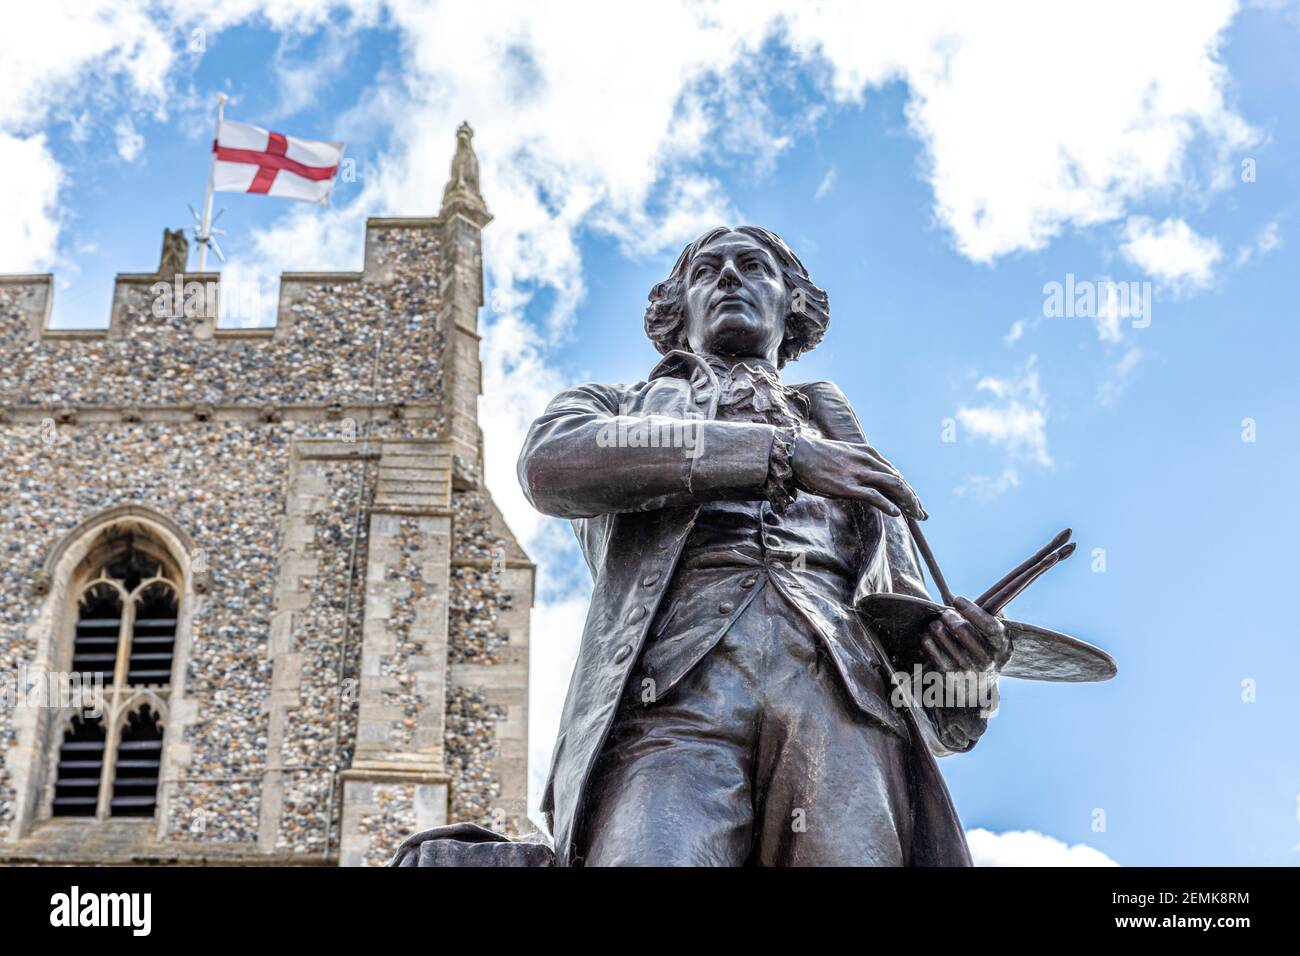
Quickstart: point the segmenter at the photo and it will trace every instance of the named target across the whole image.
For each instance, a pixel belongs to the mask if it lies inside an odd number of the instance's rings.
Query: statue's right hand
[[[904,515],[923,521],[927,516],[918,497],[896,468],[871,446],[831,440],[800,433],[796,438],[791,459],[796,484],[800,489],[822,497],[859,500],[893,516]]]

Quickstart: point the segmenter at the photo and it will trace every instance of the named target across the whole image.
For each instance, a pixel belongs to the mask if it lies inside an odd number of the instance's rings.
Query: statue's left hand
[[[965,597],[957,597],[953,608],[944,608],[940,617],[932,622],[921,641],[931,664],[943,672],[966,671],[997,674],[1010,657],[1011,646],[1002,622]]]
[[[932,622],[921,643],[930,666],[944,673],[973,674],[981,695],[979,702],[964,701],[964,707],[948,701],[933,715],[941,741],[949,749],[960,752],[969,750],[985,731],[989,714],[997,708],[997,675],[1010,657],[1011,647],[1002,622],[966,598],[956,598],[953,608],[945,608],[940,617]]]

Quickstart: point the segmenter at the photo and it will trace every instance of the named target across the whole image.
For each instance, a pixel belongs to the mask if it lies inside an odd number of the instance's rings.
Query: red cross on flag
[[[344,143],[315,141],[292,137],[221,117],[213,147],[212,190],[217,191],[255,193],[326,204],[342,159]]]

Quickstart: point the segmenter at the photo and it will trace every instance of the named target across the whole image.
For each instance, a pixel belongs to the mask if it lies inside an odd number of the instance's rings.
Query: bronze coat
[[[573,855],[585,787],[660,601],[670,581],[702,501],[717,499],[762,500],[774,427],[716,420],[719,384],[707,362],[688,352],[672,351],[644,381],[629,385],[582,385],[559,394],[530,429],[517,466],[526,497],[541,513],[570,519],[594,578],[592,599],[565,704],[542,804],[552,828],[558,865],[568,865]],[[895,710],[866,688],[866,672],[885,655],[878,647],[856,647],[831,635],[826,644],[852,698],[866,713],[913,738],[914,861],[923,864],[970,864],[963,833],[931,752],[944,753],[926,719],[918,721],[911,709]],[[865,506],[861,507],[862,559],[857,594],[890,591],[927,597],[912,540],[904,522]],[[866,442],[847,397],[831,382],[793,386],[810,400],[811,418],[827,437],[843,441]],[[703,453],[693,457],[690,448],[668,442],[630,447],[623,437],[641,427],[667,436],[689,419]]]

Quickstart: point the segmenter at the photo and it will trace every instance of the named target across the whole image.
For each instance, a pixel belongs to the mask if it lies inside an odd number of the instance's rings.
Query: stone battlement
[[[221,328],[214,301],[223,291],[218,273],[168,277],[152,274],[119,274],[107,329],[49,329],[53,292],[51,275],[0,276],[0,347],[8,359],[0,370],[0,395],[9,414],[49,415],[66,406],[129,410],[137,406],[224,407],[367,405],[393,403],[436,405],[442,401],[443,348],[447,326],[457,320],[461,331],[476,335],[476,310],[483,296],[477,250],[456,244],[458,215],[427,218],[371,219],[367,222],[364,269],[360,272],[282,274],[274,327]],[[471,280],[466,293],[473,308],[456,310],[442,295],[454,271]]]

